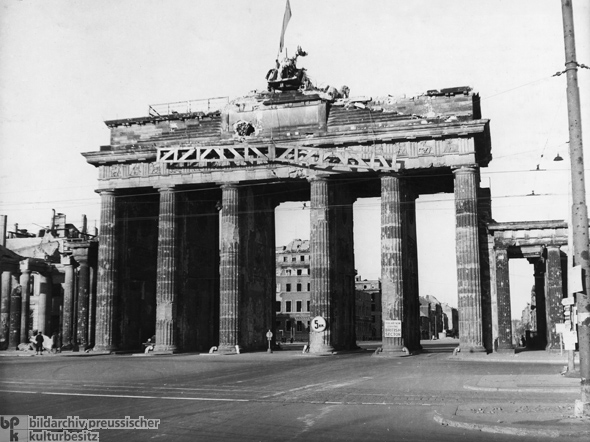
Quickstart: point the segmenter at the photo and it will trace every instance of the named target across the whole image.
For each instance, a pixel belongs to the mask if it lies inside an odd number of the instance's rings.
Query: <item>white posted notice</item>
[[[398,338],[402,338],[402,333],[401,320],[384,320],[384,337]]]

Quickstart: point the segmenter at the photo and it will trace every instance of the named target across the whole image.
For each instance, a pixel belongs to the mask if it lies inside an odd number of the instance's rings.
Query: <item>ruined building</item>
[[[0,316],[1,320],[0,337],[0,350],[28,349],[31,332],[37,330],[48,336],[56,334],[58,347],[67,350],[83,350],[93,345],[95,326],[95,294],[98,244],[94,234],[88,232],[84,216],[81,229],[66,222],[66,215],[54,212],[50,224],[35,234],[15,226],[13,230],[7,230],[7,216],[0,216],[0,232],[2,237],[0,264],[1,275],[0,286],[1,293]]]
[[[291,339],[308,342],[309,336],[311,315],[311,281],[309,240],[295,239],[285,246],[276,247],[276,330],[279,340],[287,341]],[[358,340],[373,339],[380,335],[380,313],[381,309],[380,298],[380,281],[361,281],[357,275],[355,281],[355,334]]]

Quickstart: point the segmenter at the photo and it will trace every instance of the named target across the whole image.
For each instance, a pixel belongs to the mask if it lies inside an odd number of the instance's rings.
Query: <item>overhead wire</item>
[[[44,204],[54,204],[68,205],[68,207],[81,207],[95,202],[97,197],[72,200],[68,199],[44,200],[40,201],[0,202],[0,207],[21,206],[26,206]],[[559,72],[549,77],[543,77],[491,95],[480,97],[480,101],[489,99],[560,75]],[[523,169],[521,170],[481,170],[482,174],[503,174],[528,173],[533,172],[536,170]],[[371,123],[368,128],[371,132],[373,145],[375,142],[374,121],[369,111],[369,116]],[[213,188],[198,188],[194,189],[181,189],[176,192],[195,192],[213,190]],[[535,152],[538,150],[533,150],[500,156],[494,158],[498,159]],[[30,190],[22,190],[0,191],[0,194],[10,194],[30,192]],[[494,196],[494,198],[519,198],[531,195],[507,195],[505,196]],[[53,191],[69,189],[70,187],[43,188],[44,191]],[[404,176],[410,178],[419,177],[422,175],[418,174],[405,174]],[[261,183],[248,184],[251,185],[261,185],[278,184],[275,182],[270,183],[265,182]],[[137,195],[120,195],[121,198],[132,198],[137,197]],[[446,176],[447,174],[429,174],[428,177]],[[156,192],[143,194],[141,195],[158,195],[157,190]],[[542,158],[547,145],[546,140],[541,156]],[[586,65],[578,64],[580,68],[588,68]],[[552,170],[542,170],[545,172],[556,172]],[[267,193],[267,195],[275,194],[280,192]],[[271,134],[271,143],[275,142]],[[556,146],[560,146],[565,143]]]

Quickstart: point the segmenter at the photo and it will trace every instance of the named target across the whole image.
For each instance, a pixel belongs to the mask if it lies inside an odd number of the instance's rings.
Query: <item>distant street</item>
[[[160,420],[159,429],[133,430],[100,430],[100,441],[186,440],[199,441],[467,441],[479,440],[502,441],[514,440],[514,436],[482,433],[441,426],[433,420],[435,411],[468,403],[494,404],[507,402],[529,404],[557,401],[574,403],[574,396],[563,393],[529,393],[524,395],[468,390],[465,385],[475,385],[483,375],[558,374],[561,367],[556,365],[467,362],[448,359],[455,340],[423,342],[428,352],[417,356],[389,358],[372,356],[374,346],[364,346],[366,350],[325,357],[302,355],[297,344],[272,354],[258,353],[229,356],[198,355],[150,356],[117,355],[107,356],[66,356],[0,357],[0,414],[93,418],[145,417]],[[539,438],[521,437],[517,440],[532,441]]]

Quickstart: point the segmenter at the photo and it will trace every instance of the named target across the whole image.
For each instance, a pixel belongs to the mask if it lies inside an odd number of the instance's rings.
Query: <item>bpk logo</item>
[[[24,415],[0,415],[0,442],[28,442],[28,416]]]

